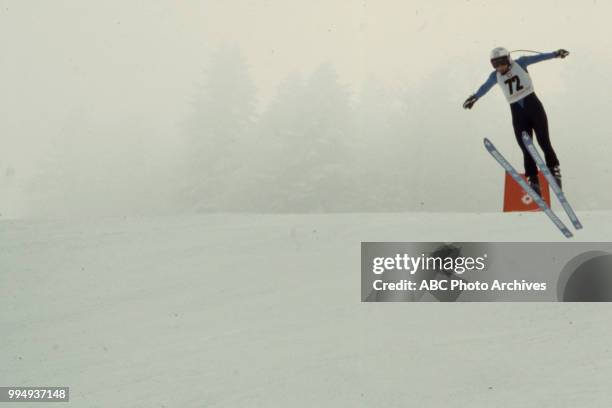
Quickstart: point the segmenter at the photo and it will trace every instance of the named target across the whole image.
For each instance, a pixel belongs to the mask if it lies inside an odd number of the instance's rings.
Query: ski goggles
[[[494,68],[497,68],[498,66],[505,65],[510,65],[509,63],[509,59],[507,56],[503,56],[501,57],[495,58],[491,60],[491,63]]]

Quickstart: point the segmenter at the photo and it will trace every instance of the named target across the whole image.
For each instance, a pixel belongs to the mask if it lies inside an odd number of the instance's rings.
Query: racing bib
[[[529,73],[517,63],[513,62],[509,71],[503,75],[497,72],[497,81],[503,92],[508,102],[509,103],[513,103],[534,92],[532,82]]]

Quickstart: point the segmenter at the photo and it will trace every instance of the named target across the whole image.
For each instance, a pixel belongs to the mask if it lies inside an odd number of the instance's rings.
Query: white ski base
[[[488,407],[499,405],[530,407],[555,406],[609,406],[612,365],[609,342],[610,308],[585,304],[360,304],[360,241],[567,241],[542,214],[465,214],[389,214],[301,215],[219,215],[116,218],[86,221],[0,221],[0,376],[7,385],[70,385],[70,405],[76,407],[312,407],[401,406]],[[586,228],[576,234],[575,240],[594,241],[607,240],[612,229],[612,212],[578,212]]]

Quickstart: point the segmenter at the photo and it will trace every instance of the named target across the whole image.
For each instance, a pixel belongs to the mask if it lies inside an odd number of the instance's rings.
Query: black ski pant
[[[526,131],[532,139],[534,130],[539,145],[543,151],[546,164],[550,169],[560,164],[550,142],[548,124],[546,113],[542,104],[534,92],[524,98],[520,101],[510,104],[512,115],[512,121],[516,139],[523,153],[525,173],[527,177],[537,175],[538,171],[537,166],[535,162],[527,150],[522,140],[522,132]]]

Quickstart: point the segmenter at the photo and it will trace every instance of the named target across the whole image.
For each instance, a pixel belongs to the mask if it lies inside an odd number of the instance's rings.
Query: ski
[[[572,223],[576,229],[581,229],[582,225],[565,196],[563,192],[557,184],[555,179],[550,170],[535,147],[532,139],[524,130],[522,133],[522,138],[525,146],[533,158],[551,187]]]
[[[558,217],[546,203],[527,183],[514,168],[499,152],[488,138],[484,138],[484,144],[486,149],[493,157],[505,170],[523,189],[536,203],[540,208],[549,218],[553,223],[563,234],[566,238],[570,238],[574,235]]]

